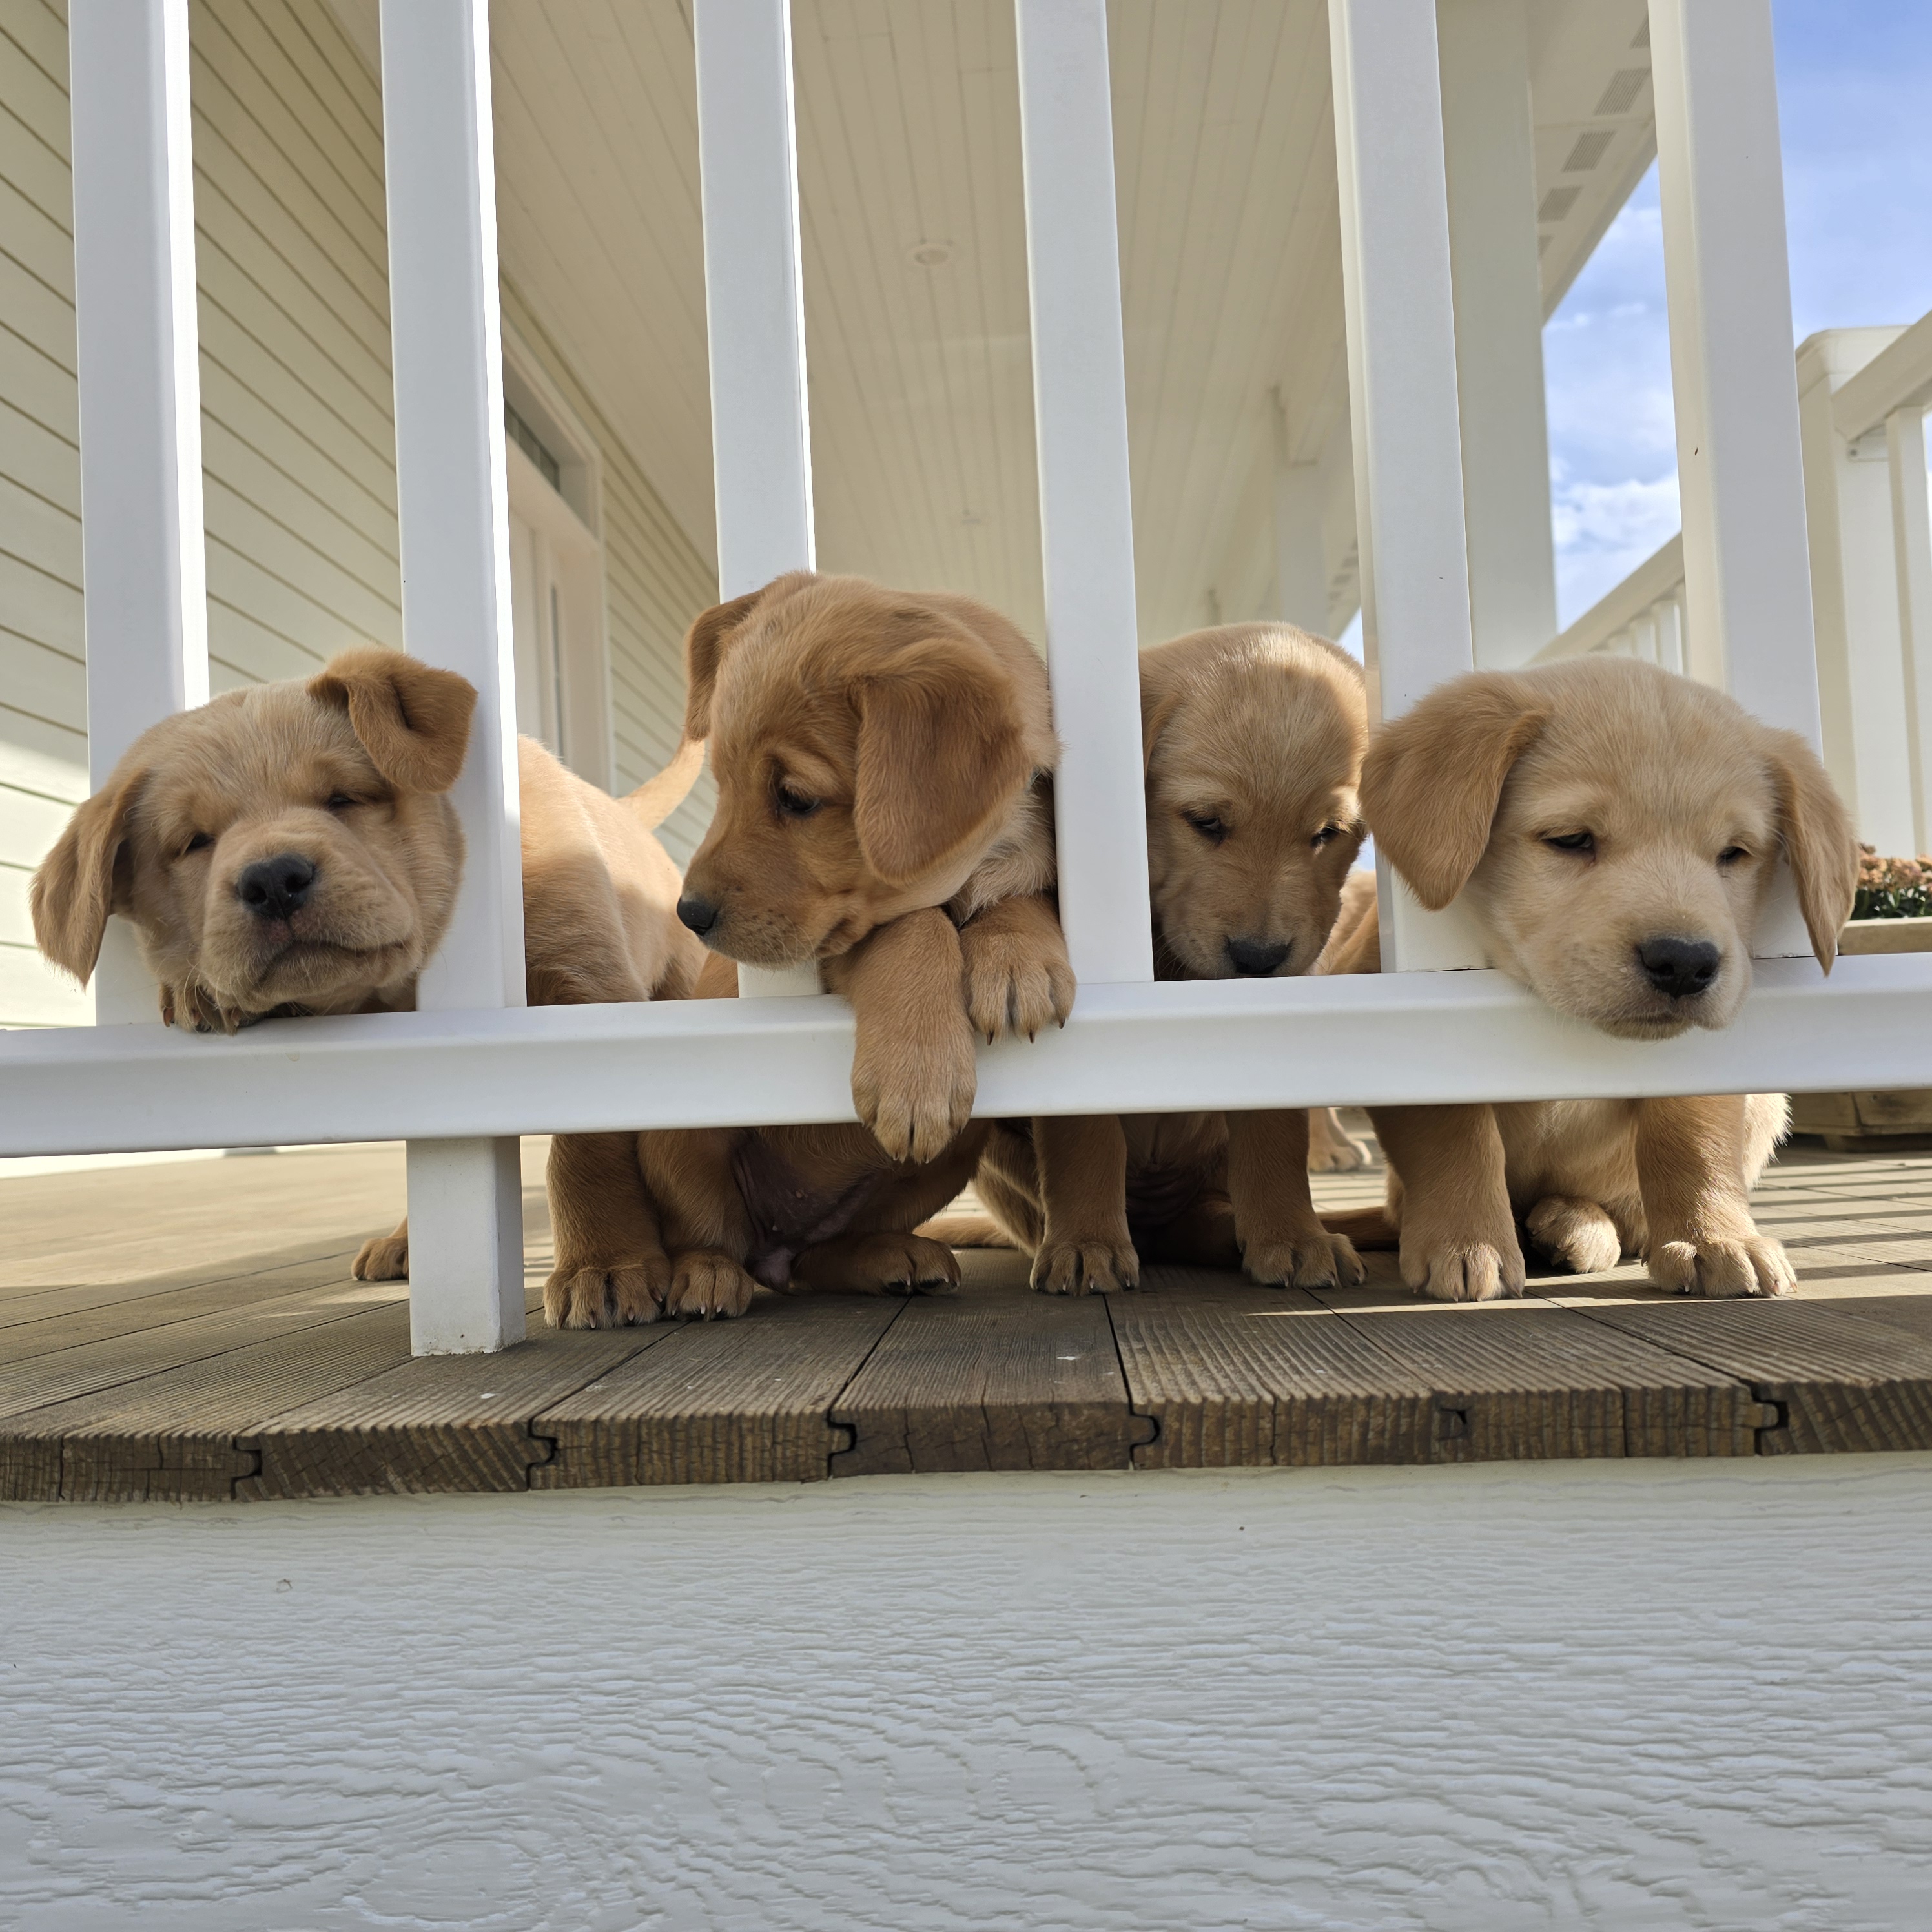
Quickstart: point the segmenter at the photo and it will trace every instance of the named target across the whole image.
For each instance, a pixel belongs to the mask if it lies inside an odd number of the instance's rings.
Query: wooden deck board
[[[1537,1274],[1525,1301],[1471,1309],[1421,1303],[1401,1289],[1392,1256],[1374,1255],[1365,1288],[1310,1294],[1258,1288],[1228,1274],[1152,1266],[1139,1292],[1072,1301],[1031,1294],[1015,1255],[968,1254],[956,1298],[761,1297],[742,1321],[556,1334],[536,1313],[530,1340],[500,1356],[411,1360],[402,1287],[350,1280],[354,1248],[400,1208],[401,1150],[347,1149],[0,1180],[0,1498],[125,1502],[821,1478],[897,1471],[1307,1466],[1932,1448],[1932,1154],[1787,1153],[1758,1192],[1762,1223],[1789,1244],[1801,1284],[1792,1300],[1714,1304],[1658,1294],[1632,1264],[1589,1279]],[[536,1142],[526,1147],[526,1295],[536,1311],[549,1242]],[[1375,1198],[1373,1173],[1317,1178],[1317,1198],[1338,1206]]]

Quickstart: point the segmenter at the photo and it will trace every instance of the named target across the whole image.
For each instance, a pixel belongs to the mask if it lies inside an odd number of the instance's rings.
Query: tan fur
[[[1460,890],[1475,912],[1495,964],[1553,1006],[1623,1038],[1658,1039],[1730,1023],[1750,984],[1751,942],[1780,856],[1790,865],[1820,963],[1828,970],[1856,888],[1856,852],[1848,818],[1814,755],[1793,736],[1763,728],[1722,694],[1627,660],[1587,660],[1511,674],[1480,674],[1448,685],[1376,736],[1364,773],[1364,804],[1378,842],[1426,904],[1443,905]],[[1404,1280],[1436,1298],[1478,1300],[1522,1292],[1526,1273],[1516,1228],[1557,1262],[1586,1272],[1641,1253],[1654,1284],[1712,1295],[1787,1293],[1796,1280],[1781,1246],[1755,1229],[1746,1198],[1786,1125],[1782,1095],[1374,1109],[1391,1176],[1385,1213],[1327,1216],[1328,1226],[1366,1240],[1376,1225],[1400,1244]],[[1708,990],[1674,1000],[1648,982],[1635,949],[1659,934],[1708,944],[1719,962]],[[1321,970],[1379,970],[1372,878],[1359,874]],[[1588,853],[1553,849],[1545,841],[1588,831],[1594,843]]]
[[[1044,668],[1019,633],[995,614],[964,598],[893,592],[857,579],[795,574],[700,616],[687,638],[687,736],[709,737],[718,812],[686,876],[687,910],[710,914],[704,997],[734,994],[730,959],[770,967],[818,961],[825,987],[850,999],[856,1021],[852,1093],[860,1125],[646,1133],[637,1137],[637,1160],[674,1259],[667,1309],[689,1316],[741,1314],[758,1286],[909,1292],[955,1286],[958,1270],[950,1251],[913,1231],[969,1179],[989,1129],[968,1124],[976,1087],[973,1034],[1035,1033],[1066,1018],[1075,988],[1055,910],[1050,772],[1057,758]]]
[[[462,833],[446,794],[466,757],[476,693],[462,678],[387,650],[342,652],[316,676],[239,690],[158,723],[134,743],[101,790],[80,808],[36,875],[31,892],[37,938],[46,956],[84,981],[92,974],[110,911],[128,918],[157,982],[164,1021],[202,1031],[233,1030],[271,1016],[412,1009],[418,973],[446,934],[464,863]],[[674,916],[679,874],[649,830],[688,790],[697,765],[642,788],[637,802],[614,800],[566,770],[542,746],[519,740],[526,993],[532,1004],[639,1000],[685,992],[694,980],[703,951]],[[634,1208],[616,1250],[598,1246],[572,1177],[598,1164],[595,1149],[562,1138],[551,1157],[558,1260],[548,1298],[554,1319],[566,1319],[585,1298],[611,1297],[633,1318],[654,1308],[645,1276],[662,1290],[669,1264],[642,1244],[643,1204]],[[305,902],[285,919],[264,919],[238,896],[238,881],[250,865],[290,854],[308,861],[316,874]],[[356,1268],[365,1279],[400,1278],[407,1268],[406,1225],[366,1245]],[[628,1136],[575,1137],[578,1142],[616,1141],[618,1172],[630,1171]]]
[[[1150,874],[1158,972],[1166,979],[1234,976],[1243,968],[1276,976],[1312,968],[1335,921],[1348,869],[1361,840],[1356,788],[1368,734],[1361,672],[1336,647],[1284,625],[1246,625],[1196,633],[1142,653],[1141,670]],[[1312,1286],[1360,1278],[1361,1267],[1346,1238],[1324,1232],[1308,1192],[1309,1117],[1291,1112],[1063,1118],[1001,1124],[990,1138],[976,1184],[992,1221],[1033,1256],[1035,1287],[1070,1294],[1135,1286],[1143,1252],[1159,1258],[1244,1268],[1254,1280]]]

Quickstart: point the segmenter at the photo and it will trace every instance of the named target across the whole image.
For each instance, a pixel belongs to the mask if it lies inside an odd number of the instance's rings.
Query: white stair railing
[[[466,952],[437,962],[420,1012],[269,1023],[232,1039],[184,1037],[152,1023],[0,1036],[0,1155],[404,1137],[412,1143],[415,1333],[420,1348],[491,1348],[513,1340],[514,1137],[520,1133],[850,1119],[849,1010],[826,997],[529,1010],[520,1005],[500,404],[485,0],[384,0],[406,632],[410,648],[466,672],[485,694],[461,806],[472,857],[460,916]],[[1932,1084],[1932,962],[1904,956],[1844,961],[1828,984],[1808,959],[1771,958],[1736,1027],[1660,1046],[1617,1042],[1562,1019],[1490,970],[1422,970],[1468,963],[1467,935],[1394,900],[1396,972],[1382,978],[1155,985],[1150,981],[1104,0],[1018,0],[1051,670],[1067,760],[1061,784],[1063,891],[1083,990],[1064,1032],[982,1052],[980,1108],[1009,1114]],[[1697,472],[1687,492],[1690,632],[1720,640],[1723,676],[1754,710],[1817,738],[1817,694],[1801,585],[1802,533],[1768,0],[1652,0],[1680,442]],[[166,266],[138,283],[120,335],[92,336],[104,302],[82,272],[82,416],[92,531],[87,545],[90,682],[116,732],[189,698],[199,518],[187,477],[194,317],[181,196],[188,175],[184,0],[74,0],[76,224],[85,264],[100,240]],[[1368,630],[1383,708],[1396,710],[1472,662],[1434,7],[1431,0],[1331,0],[1348,336]],[[731,588],[812,556],[795,184],[784,0],[698,0],[707,277],[711,283],[721,549]],[[155,529],[140,590],[160,620],[110,623],[117,517]],[[93,340],[118,343],[135,407],[124,430]],[[148,32],[140,86],[113,81],[106,40]],[[124,456],[142,456],[152,501],[96,490]],[[776,418],[735,406],[741,383],[778,399]],[[149,692],[138,718],[108,709],[121,688]],[[712,136],[736,112],[735,154]]]

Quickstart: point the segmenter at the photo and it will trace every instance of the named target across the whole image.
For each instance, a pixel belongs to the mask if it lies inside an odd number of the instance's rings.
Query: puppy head
[[[309,1010],[347,1011],[413,976],[446,927],[461,866],[461,836],[446,794],[464,763],[476,692],[463,679],[386,650],[344,652],[315,677],[235,691],[158,724],[136,740],[102,790],[80,807],[35,876],[30,895],[37,939],[46,956],[84,982],[92,973],[110,911],[134,923],[147,964],[166,987],[203,989],[217,1006],[249,1016],[293,1004]]]
[[[1368,728],[1362,672],[1344,652],[1285,625],[1251,625],[1198,632],[1142,653],[1141,672],[1150,886],[1156,929],[1166,960],[1189,978],[1287,976],[1310,970],[1334,924],[1342,884],[1362,841],[1357,793]]]
[[[687,736],[707,736],[718,799],[712,824],[688,868],[680,916],[716,951],[747,963],[772,967],[837,956],[884,921],[951,898],[988,848],[1036,772],[1055,762],[1044,670],[1022,635],[994,613],[963,598],[893,593],[859,579],[797,574],[700,615],[688,638]]]
[[[1439,908],[1465,891],[1484,928],[1495,963],[1555,1007],[1618,1036],[1654,1040],[1730,1024],[1751,982],[1751,943],[1781,854],[1791,867],[1815,953],[1827,971],[1856,885],[1856,852],[1849,818],[1815,756],[1795,736],[1764,728],[1726,695],[1639,662],[1593,657],[1515,674],[1477,674],[1445,686],[1376,734],[1364,771],[1364,812],[1382,848],[1426,905]]]

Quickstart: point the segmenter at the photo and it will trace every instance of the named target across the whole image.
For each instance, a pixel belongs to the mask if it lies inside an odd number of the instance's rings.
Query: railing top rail
[[[1597,647],[1682,586],[1684,572],[1682,532],[1670,538],[1533,658],[1532,663],[1546,663],[1578,656]]]
[[[1833,425],[1840,436],[1853,440],[1882,425],[1888,416],[1900,408],[1932,405],[1932,312],[1928,312],[1844,385],[1832,398]]]

